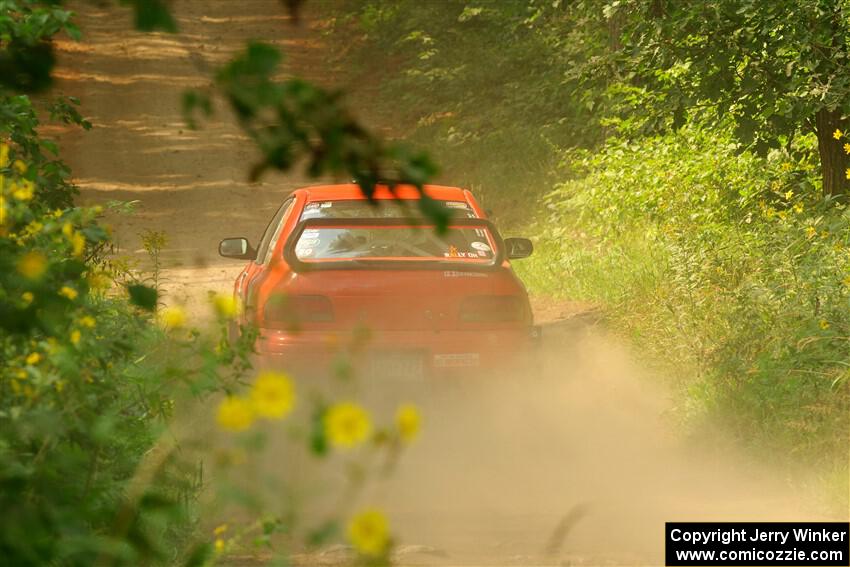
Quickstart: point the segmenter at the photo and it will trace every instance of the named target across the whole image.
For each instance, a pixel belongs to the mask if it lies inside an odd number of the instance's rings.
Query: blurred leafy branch
[[[255,180],[268,169],[290,170],[302,156],[307,158],[307,173],[314,177],[328,174],[349,177],[359,184],[364,194],[370,198],[378,182],[393,187],[400,184],[412,185],[420,189],[437,173],[437,167],[425,153],[413,151],[398,143],[387,143],[370,133],[344,109],[341,92],[324,89],[301,79],[275,80],[274,75],[281,60],[280,50],[267,44],[254,42],[216,73],[214,85],[236,113],[240,124],[261,151],[263,159],[250,170],[250,179]],[[62,8],[61,3],[35,0],[1,0],[0,5],[0,80],[0,87],[17,92],[37,92],[50,87],[55,58],[52,38],[62,31],[73,39],[79,39],[80,31],[72,20],[72,12]],[[138,30],[177,33],[177,23],[163,0],[119,0],[133,9],[135,25]],[[188,91],[182,99],[188,124],[196,126],[195,111],[208,116],[213,112],[212,91]],[[446,212],[423,193],[419,205],[423,213],[434,220],[440,230],[448,220]],[[89,126],[70,105],[61,106],[64,120]],[[296,20],[300,3],[296,0],[282,2]]]
[[[370,198],[379,183],[393,187],[404,184],[420,188],[436,174],[437,168],[425,153],[414,152],[399,143],[387,143],[370,133],[350,115],[342,105],[342,92],[322,88],[302,79],[294,78],[279,81],[275,79],[282,57],[278,49],[267,44],[252,41],[245,49],[215,74],[215,91],[186,91],[183,100],[184,111],[189,125],[196,125],[195,115],[199,111],[208,117],[213,111],[212,97],[216,91],[225,98],[236,115],[240,125],[261,151],[263,159],[251,168],[250,177],[254,181],[269,169],[288,171],[302,158],[307,160],[307,173],[313,177],[325,175],[348,175],[358,184],[365,195]],[[419,205],[424,214],[436,221],[443,229],[448,218],[443,207],[439,207],[423,193]]]

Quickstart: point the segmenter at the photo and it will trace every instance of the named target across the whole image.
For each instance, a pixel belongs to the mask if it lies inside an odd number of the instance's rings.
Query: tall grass
[[[833,465],[846,460],[850,427],[850,310],[850,215],[844,205],[822,201],[810,176],[811,164],[778,152],[765,161],[739,151],[721,134],[694,127],[673,135],[631,143],[613,140],[598,152],[570,152],[568,159],[576,177],[557,186],[550,194],[537,257],[517,269],[536,292],[599,303],[615,326],[630,335],[651,359],[662,362],[677,379],[680,417],[693,425],[708,421],[721,424],[752,451]]]

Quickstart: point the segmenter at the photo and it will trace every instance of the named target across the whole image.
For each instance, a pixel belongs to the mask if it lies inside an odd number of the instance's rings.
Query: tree
[[[850,54],[847,41],[850,30],[850,4],[845,0],[709,0],[685,3],[677,0],[614,0],[606,2],[605,13],[618,19],[621,51],[614,56],[631,82],[660,97],[661,104],[644,110],[672,118],[673,127],[683,123],[689,111],[700,108],[717,121],[733,120],[738,140],[762,154],[775,147],[788,146],[799,132],[815,132],[818,141],[824,197],[846,196],[850,187],[847,170],[850,160],[837,140],[850,124]]]

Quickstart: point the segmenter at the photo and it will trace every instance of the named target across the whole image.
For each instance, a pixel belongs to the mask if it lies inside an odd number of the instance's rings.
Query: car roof
[[[366,198],[357,184],[352,183],[348,184],[319,185],[301,188],[296,191],[305,194],[308,202],[343,200],[358,200]],[[468,202],[465,192],[462,188],[436,185],[425,185],[422,190],[433,199],[445,201],[459,201]],[[373,196],[376,199],[419,199],[419,190],[411,185],[397,185],[394,193],[385,185],[378,185]]]

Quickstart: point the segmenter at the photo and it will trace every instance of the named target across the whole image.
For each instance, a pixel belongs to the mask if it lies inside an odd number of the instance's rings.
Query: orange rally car
[[[533,350],[539,336],[523,284],[512,271],[509,260],[526,257],[532,253],[532,242],[523,238],[502,239],[469,191],[454,187],[425,186],[424,192],[450,213],[449,230],[441,236],[418,212],[419,191],[412,187],[397,187],[394,193],[379,185],[370,203],[354,183],[300,188],[287,197],[271,220],[255,250],[246,238],[226,238],[218,245],[221,256],[250,261],[235,281],[234,293],[244,307],[240,323],[259,327],[258,352],[284,368],[316,370],[342,346],[368,334],[368,363],[382,372],[410,376],[442,371],[498,368]]]

